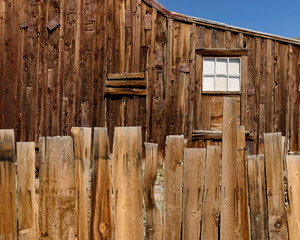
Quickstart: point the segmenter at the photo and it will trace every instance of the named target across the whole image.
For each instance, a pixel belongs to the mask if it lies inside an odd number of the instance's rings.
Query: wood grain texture
[[[35,240],[39,239],[38,232],[37,217],[38,211],[36,202],[35,181],[35,142],[17,142],[17,153],[18,173],[17,171],[18,183],[17,191],[18,195],[18,220],[19,238],[26,240]]]
[[[288,223],[289,239],[291,240],[295,240],[300,238],[300,209],[299,204],[300,198],[299,200],[300,192],[300,175],[299,177],[300,169],[300,156],[298,155],[290,155],[288,156],[287,157],[287,168],[288,182],[287,180],[288,186],[289,205],[288,212]]]
[[[202,197],[203,192],[204,172],[205,165],[206,149],[188,148],[184,148],[183,173],[184,182],[183,195],[183,206],[182,239],[189,240],[199,240],[200,235],[201,231],[200,227],[201,223]]]
[[[87,239],[88,235],[88,213],[87,209],[89,208],[89,179],[90,169],[91,147],[91,141],[92,135],[91,128],[85,128],[73,127],[71,131],[73,136],[74,146],[75,170],[76,192],[76,230],[78,239]]]
[[[269,222],[269,237],[272,239],[288,239],[287,230],[287,217],[285,207],[284,192],[283,169],[282,139],[281,133],[264,133],[265,155],[266,183],[267,187],[268,214]]]
[[[235,190],[236,178],[236,130],[235,111],[235,107],[234,98],[224,98],[223,119],[223,126],[222,149],[222,169],[221,192],[221,222],[220,239],[235,239],[235,197],[236,188]]]
[[[115,239],[143,239],[144,235],[143,214],[143,202],[142,169],[142,144],[141,127],[115,127],[114,138],[112,170],[113,178],[114,199],[115,219]]]
[[[157,154],[158,144],[149,143],[145,143],[145,152],[146,156],[145,163],[144,186],[143,185],[144,193],[144,198],[146,210],[146,224],[145,229],[146,239],[153,240],[162,240],[162,215],[160,207],[156,201],[154,195],[154,185],[156,180],[157,174],[157,169],[158,163]]]
[[[171,240],[181,239],[181,223],[182,201],[182,195],[183,173],[183,165],[184,143],[184,138],[181,134],[181,136],[168,136],[166,139],[165,164],[164,168],[165,170],[164,181],[165,185],[164,192],[164,219],[163,236],[165,240]]]
[[[219,146],[207,146],[206,162],[205,165],[206,166],[205,175],[204,193],[203,200],[202,222],[201,229],[201,239],[218,239],[219,218],[220,214],[220,171],[221,149]]]
[[[236,126],[237,134],[237,172],[236,193],[237,191],[236,198],[236,206],[235,204],[236,212],[236,239],[250,240],[249,214],[248,213],[248,188],[247,177],[246,160],[246,156],[245,149],[246,151],[245,132],[245,126]]]
[[[44,137],[39,139],[40,159],[41,160],[40,167],[40,235],[41,239],[74,239],[76,234],[76,208],[75,204],[76,200],[75,181],[75,164],[73,146],[73,141],[71,137]]]
[[[269,239],[268,234],[268,214],[267,210],[266,189],[266,184],[264,162],[264,155],[260,155],[256,156],[248,156],[247,159],[248,185],[249,183],[249,196],[250,216],[250,220],[251,238],[254,239],[265,239],[265,240]]]
[[[109,144],[108,133],[106,128],[94,128],[93,155],[93,164],[91,186],[91,208],[90,213],[89,234],[89,238],[97,240],[111,239],[114,231],[113,219],[112,202],[112,196],[111,173],[111,163],[109,153]]]
[[[15,153],[14,130],[2,130],[1,128],[0,133],[0,203],[0,237],[5,240],[13,239],[17,238],[17,227],[16,204],[16,180],[15,157]]]

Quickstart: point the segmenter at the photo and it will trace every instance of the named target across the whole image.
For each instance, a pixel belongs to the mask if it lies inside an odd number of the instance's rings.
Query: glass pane
[[[214,91],[214,77],[204,77],[203,80],[203,91]]]
[[[233,76],[229,76],[228,83],[228,91],[240,91],[240,77]]]
[[[227,91],[227,77],[222,76],[218,76],[216,79],[215,86],[215,90],[218,91]]]
[[[216,64],[216,73],[219,74],[226,74],[227,72],[227,59],[222,58],[218,58]]]
[[[240,59],[236,58],[231,58],[233,59],[229,59],[229,68],[228,73],[233,74],[239,74],[240,72]]]
[[[203,73],[206,74],[214,74],[214,65],[215,59],[213,58],[204,58],[203,63]]]

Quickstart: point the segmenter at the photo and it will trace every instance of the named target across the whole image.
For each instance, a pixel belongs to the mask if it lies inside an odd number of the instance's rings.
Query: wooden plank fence
[[[114,132],[113,153],[109,152],[109,136],[106,128],[94,128],[92,141],[92,128],[72,128],[73,137],[43,137],[39,139],[39,153],[40,159],[39,188],[35,182],[35,143],[17,142],[17,172],[15,166],[15,146],[13,130],[0,130],[0,240],[19,239],[106,239],[169,240],[182,239],[186,240],[213,239],[287,239],[296,240],[300,239],[300,155],[296,153],[283,154],[282,133],[265,133],[264,138],[264,155],[252,156],[247,155],[244,126],[236,126],[234,115],[234,101],[228,97],[225,101],[223,122],[224,126],[222,146],[207,146],[207,148],[185,148],[184,135],[167,137],[163,174],[164,183],[158,187],[165,189],[163,206],[156,201],[156,180],[158,168],[158,144],[146,143],[143,155],[142,134],[141,127],[116,128]]]

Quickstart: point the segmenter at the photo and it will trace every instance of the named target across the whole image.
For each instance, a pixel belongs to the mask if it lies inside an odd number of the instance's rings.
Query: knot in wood
[[[99,230],[102,236],[106,236],[108,233],[108,228],[106,223],[102,222],[99,224]]]
[[[277,230],[281,229],[282,225],[282,224],[280,220],[277,220],[274,224],[275,229],[277,229]]]

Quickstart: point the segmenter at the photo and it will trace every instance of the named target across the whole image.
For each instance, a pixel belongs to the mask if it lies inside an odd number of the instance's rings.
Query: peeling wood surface
[[[40,159],[41,159],[40,172],[40,233],[41,239],[74,239],[76,234],[76,208],[75,203],[76,199],[75,184],[75,164],[73,146],[73,141],[71,137],[44,137],[39,139]]]

